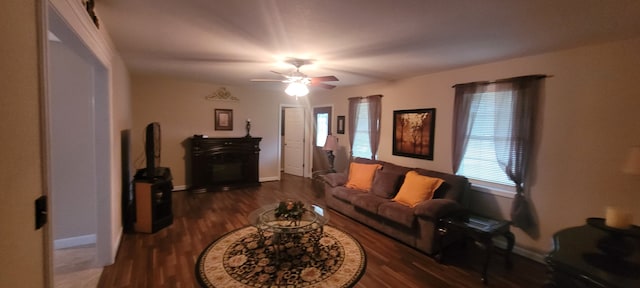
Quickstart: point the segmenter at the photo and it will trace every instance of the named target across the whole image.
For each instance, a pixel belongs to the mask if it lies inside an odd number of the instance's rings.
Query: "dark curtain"
[[[454,109],[453,130],[452,141],[453,145],[452,158],[453,173],[457,173],[464,155],[473,123],[478,105],[474,103],[473,99],[475,94],[484,92],[489,82],[476,82],[472,83],[454,85],[455,90]]]
[[[356,129],[356,125],[358,114],[357,116],[358,110],[358,104],[362,101],[363,97],[353,97],[348,99],[349,103],[348,108],[349,109],[348,114],[348,135],[350,146],[350,159],[354,158],[353,157],[353,145],[355,137]]]
[[[503,139],[494,141],[497,161],[500,166],[514,183],[516,188],[516,195],[512,204],[511,217],[514,226],[524,229],[528,229],[534,224],[530,206],[525,195],[525,186],[528,174],[529,164],[533,148],[536,116],[538,107],[540,79],[547,77],[543,75],[532,75],[499,80],[495,82],[496,102],[497,107],[511,102],[512,113],[496,114],[496,139]],[[472,99],[479,93],[485,92],[490,82],[475,82],[455,85],[453,147],[452,163],[454,174],[458,171],[465,152],[477,108]],[[503,131],[507,132],[501,136]]]
[[[525,196],[525,186],[527,178],[530,160],[532,156],[535,133],[535,124],[538,106],[540,80],[545,76],[533,75],[500,80],[496,82],[496,92],[510,94],[512,111],[512,116],[511,120],[502,118],[498,115],[496,119],[496,129],[508,128],[510,135],[507,141],[495,141],[497,160],[500,166],[514,183],[516,187],[517,194],[512,204],[511,217],[514,226],[526,229],[534,224],[528,201]],[[511,127],[500,127],[510,122]]]
[[[373,95],[367,97],[369,107],[368,111],[369,113],[368,117],[369,121],[369,137],[371,153],[371,159],[375,160],[376,158],[380,140],[380,131],[381,105],[381,101],[382,95]]]

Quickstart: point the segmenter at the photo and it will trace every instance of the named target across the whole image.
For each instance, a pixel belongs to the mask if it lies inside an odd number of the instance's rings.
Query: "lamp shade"
[[[306,96],[309,92],[308,86],[303,83],[299,82],[291,82],[287,87],[284,92],[290,96]]]
[[[322,149],[322,150],[329,151],[334,151],[337,149],[338,145],[337,141],[337,137],[333,136],[334,135],[329,134],[326,139],[325,144]]]
[[[634,146],[629,149],[629,152],[627,156],[625,165],[623,167],[622,171],[625,173],[629,174],[640,175],[640,146]]]

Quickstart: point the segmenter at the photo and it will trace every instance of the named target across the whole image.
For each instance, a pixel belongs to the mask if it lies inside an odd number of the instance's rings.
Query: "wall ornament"
[[[225,87],[220,87],[215,91],[205,97],[206,100],[217,101],[227,101],[236,102],[240,100],[240,99],[232,95],[231,94]]]

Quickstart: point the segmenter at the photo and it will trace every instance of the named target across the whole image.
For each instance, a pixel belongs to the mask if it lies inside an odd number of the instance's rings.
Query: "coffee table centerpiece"
[[[300,226],[300,221],[306,210],[304,203],[300,201],[287,200],[285,201],[281,201],[278,205],[274,211],[274,216],[278,219],[291,221],[290,225]]]

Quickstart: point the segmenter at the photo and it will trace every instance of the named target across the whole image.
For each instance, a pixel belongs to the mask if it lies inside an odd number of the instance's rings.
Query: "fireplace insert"
[[[191,155],[192,159],[191,172],[191,185],[190,190],[194,192],[199,192],[225,190],[237,188],[256,186],[260,185],[258,178],[259,156],[259,143],[261,138],[250,137],[234,138],[206,138],[195,136],[191,140]]]

